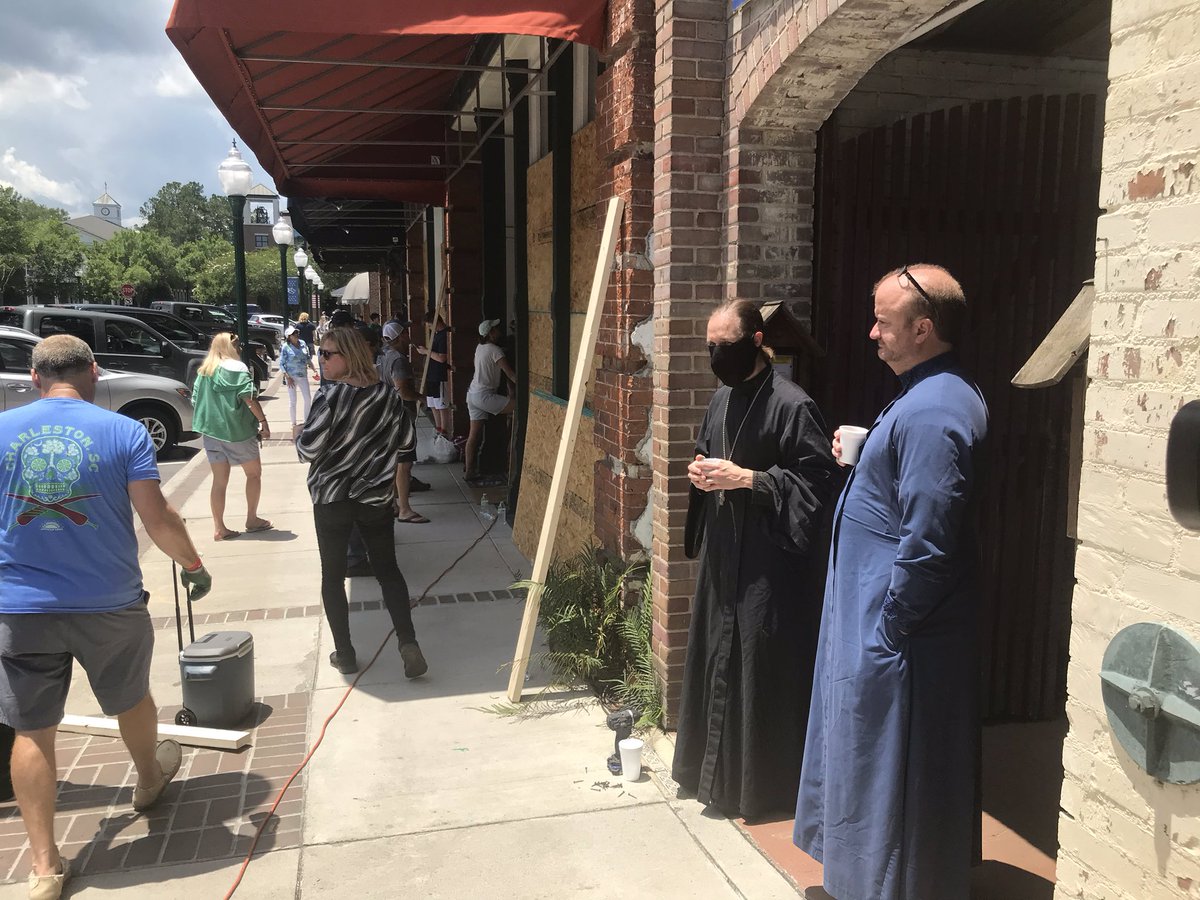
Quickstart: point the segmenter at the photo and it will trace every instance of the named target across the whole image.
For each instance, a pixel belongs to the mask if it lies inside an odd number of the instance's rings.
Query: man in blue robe
[[[891,271],[875,285],[873,339],[880,357],[901,379],[901,392],[873,423],[836,509],[813,696],[795,822],[794,843],[824,865],[824,888],[838,900],[965,900],[969,895],[969,870],[978,853],[978,721],[975,576],[977,557],[970,512],[979,489],[988,412],[979,390],[959,366],[952,351],[966,311],[962,288],[946,270],[928,264]],[[832,446],[841,462],[840,431]]]

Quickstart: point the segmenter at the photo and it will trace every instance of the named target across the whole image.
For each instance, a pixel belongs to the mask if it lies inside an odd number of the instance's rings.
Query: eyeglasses
[[[318,352],[321,358],[327,360],[333,357],[342,355],[340,351],[321,349]]]
[[[934,301],[927,291],[923,288],[910,271],[908,265],[905,265],[897,275],[898,280],[902,277],[907,277],[910,283],[932,308],[934,305]]]

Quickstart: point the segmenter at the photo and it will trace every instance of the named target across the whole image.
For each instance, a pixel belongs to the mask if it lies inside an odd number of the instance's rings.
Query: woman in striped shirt
[[[411,615],[408,587],[396,561],[393,528],[396,465],[401,453],[411,451],[415,442],[414,420],[390,385],[382,384],[364,339],[353,327],[331,328],[322,339],[320,351],[325,378],[332,382],[318,393],[297,444],[299,458],[311,463],[307,481],[312,500],[322,571],[322,601],[335,646],[329,663],[346,675],[358,671],[356,655],[351,639],[345,586],[347,546],[352,527],[357,525],[397,635],[406,676],[412,678],[424,674],[428,667],[417,642]]]

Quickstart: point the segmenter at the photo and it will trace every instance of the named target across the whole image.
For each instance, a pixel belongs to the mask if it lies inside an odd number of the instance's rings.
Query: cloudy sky
[[[23,195],[74,214],[92,213],[91,203],[105,187],[122,206],[122,224],[136,223],[140,205],[167,181],[200,181],[208,192],[220,192],[215,172],[234,134],[163,33],[172,0],[35,0],[23,3],[6,3],[0,33],[0,183],[12,186]],[[251,153],[247,157],[260,181],[267,178]]]

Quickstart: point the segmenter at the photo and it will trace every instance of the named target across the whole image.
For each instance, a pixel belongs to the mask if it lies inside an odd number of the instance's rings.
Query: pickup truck
[[[45,305],[0,307],[0,325],[20,328],[42,337],[65,333],[78,337],[90,346],[98,364],[109,371],[141,373],[169,378],[192,387],[197,371],[206,354],[201,351],[182,348],[146,324],[130,317],[119,314]]]

